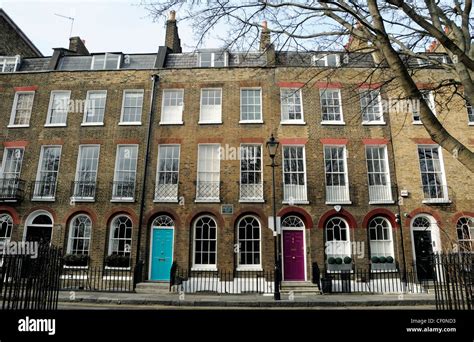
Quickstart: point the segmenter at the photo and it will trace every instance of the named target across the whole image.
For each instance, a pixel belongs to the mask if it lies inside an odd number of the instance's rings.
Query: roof
[[[35,57],[43,57],[43,55],[41,52],[32,42],[26,35],[15,23],[6,13],[1,7],[0,10],[0,17],[4,18],[4,19],[14,30],[29,47],[35,52],[37,56]]]

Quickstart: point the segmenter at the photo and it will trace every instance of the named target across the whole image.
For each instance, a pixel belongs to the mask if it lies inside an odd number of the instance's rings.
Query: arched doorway
[[[289,215],[283,219],[281,223],[282,235],[282,266],[283,280],[288,281],[306,281],[306,266],[305,226],[303,220],[297,216]]]
[[[411,222],[412,242],[414,262],[416,267],[417,275],[419,280],[434,280],[434,272],[431,260],[432,255],[441,251],[439,228],[435,219],[430,215],[423,214],[415,216]]]
[[[39,210],[34,212],[29,215],[26,221],[26,227],[24,235],[24,241],[36,241],[42,243],[49,243],[51,242],[53,227],[53,220],[52,215],[48,212],[43,210]]]
[[[173,260],[173,250],[174,228],[175,225],[173,219],[167,215],[160,215],[153,220],[151,227],[150,265],[149,278],[150,280],[159,281],[170,281],[170,272]]]

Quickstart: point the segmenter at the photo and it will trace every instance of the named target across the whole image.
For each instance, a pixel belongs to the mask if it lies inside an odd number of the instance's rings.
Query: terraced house
[[[309,283],[319,268],[335,272],[363,269],[395,272],[417,264],[417,276],[425,280],[433,276],[425,265],[428,253],[459,247],[472,250],[474,224],[472,175],[453,157],[430,140],[415,112],[400,112],[383,104],[397,96],[397,88],[383,83],[384,67],[376,67],[376,56],[355,50],[349,43],[346,51],[310,52],[275,51],[268,31],[263,30],[259,51],[241,52],[211,49],[182,53],[176,20],[173,12],[166,25],[165,44],[155,53],[89,52],[79,37],[70,38],[69,49],[57,48],[50,57],[8,54],[0,57],[0,116],[2,153],[0,175],[0,240],[43,240],[63,247],[70,264],[76,267],[130,268],[143,260],[146,280],[169,282],[172,261],[184,270],[201,271],[257,272],[274,269],[274,238],[268,222],[272,214],[272,167],[266,144],[272,134],[280,143],[276,158],[276,212],[281,232],[280,244],[283,281]],[[447,76],[445,71],[430,65],[410,62],[419,69],[419,81],[447,129],[469,147],[473,147],[473,109],[457,98],[443,108],[443,96],[429,91],[432,84]],[[434,59],[446,58],[441,52],[430,52]]]

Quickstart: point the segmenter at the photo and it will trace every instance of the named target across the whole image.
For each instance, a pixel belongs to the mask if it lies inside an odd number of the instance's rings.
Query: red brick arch
[[[170,216],[173,219],[174,223],[174,227],[175,229],[182,226],[181,225],[182,223],[180,217],[176,212],[176,211],[168,207],[162,207],[160,206],[159,208],[153,209],[145,213],[144,222],[148,225],[146,226],[150,226],[154,219],[161,214]]]
[[[399,224],[396,222],[396,218],[394,213],[387,209],[383,208],[376,208],[367,213],[363,220],[362,224],[362,228],[367,228],[369,223],[371,219],[377,216],[381,216],[389,220],[390,224],[391,224],[392,228],[399,228]]]
[[[349,229],[354,229],[358,227],[357,222],[353,215],[348,211],[343,208],[338,212],[334,209],[328,211],[320,217],[319,221],[318,222],[318,228],[323,229],[324,229],[326,223],[330,218],[335,217],[341,217],[347,220],[349,225]]]
[[[223,218],[221,214],[217,211],[213,209],[209,208],[199,208],[201,209],[196,209],[191,212],[188,216],[186,220],[186,225],[187,227],[191,227],[191,226],[197,217],[204,215],[208,215],[213,216],[216,220],[219,228],[222,229],[225,227],[225,223]]]
[[[458,220],[462,217],[470,217],[474,218],[474,212],[473,212],[462,211],[457,213],[452,217],[451,222],[455,225],[456,225]]]
[[[444,226],[443,221],[438,211],[432,209],[427,207],[422,207],[420,208],[414,209],[413,211],[409,213],[405,220],[405,226],[407,227],[411,227],[411,222],[414,217],[420,214],[424,214],[431,215],[436,221],[439,227],[441,228]]]
[[[109,211],[109,212],[104,216],[107,217],[107,227],[109,227],[111,222],[113,218],[120,214],[128,215],[132,221],[133,226],[136,227],[138,226],[138,217],[135,212],[131,209],[126,207],[120,207]]]
[[[6,206],[0,206],[0,213],[5,212],[3,213],[8,213],[11,217],[13,221],[13,224],[20,224],[21,220],[19,215],[17,211],[14,208]]]
[[[234,214],[232,220],[234,228],[241,217],[249,215],[257,216],[259,219],[262,226],[262,227],[265,226],[268,219],[263,210],[256,208],[243,208]]]
[[[85,214],[89,216],[92,222],[93,227],[97,225],[98,223],[97,216],[94,210],[93,210],[88,207],[82,206],[78,206],[80,207],[75,207],[72,209],[65,215],[63,224],[66,226],[70,221],[73,217],[79,214]]]
[[[314,225],[313,222],[311,215],[305,210],[299,207],[293,206],[287,206],[289,207],[282,208],[277,214],[277,216],[282,217],[286,216],[290,214],[295,214],[300,217],[304,222],[306,230],[307,229],[312,229]]]
[[[25,212],[24,216],[22,217],[24,224],[29,215],[36,211],[41,210],[46,211],[52,216],[53,220],[53,224],[57,224],[59,220],[58,221],[58,217],[56,213],[52,208],[45,206],[36,206],[32,208]]]

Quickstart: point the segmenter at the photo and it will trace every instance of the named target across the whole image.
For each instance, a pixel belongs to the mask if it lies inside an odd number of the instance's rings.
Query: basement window
[[[19,56],[9,57],[4,56],[0,56],[0,73],[11,73],[17,71],[20,62],[20,58]]]
[[[225,51],[219,50],[221,51],[203,51],[199,52],[198,57],[198,66],[201,67],[224,67],[228,66],[228,53]]]
[[[121,55],[119,54],[106,53],[104,54],[93,55],[91,66],[91,70],[108,70],[119,69],[120,65],[121,57]]]

